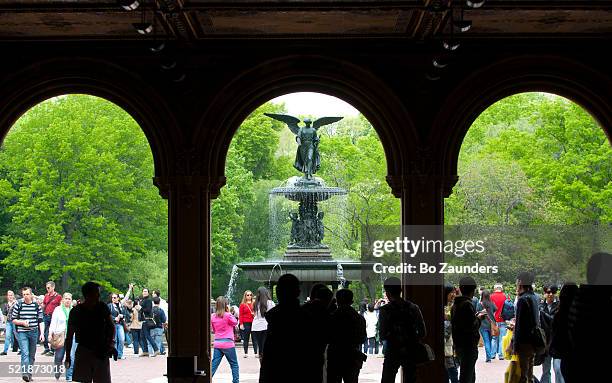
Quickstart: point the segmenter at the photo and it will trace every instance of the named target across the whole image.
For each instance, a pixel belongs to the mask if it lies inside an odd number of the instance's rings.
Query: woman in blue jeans
[[[492,350],[492,344],[491,323],[495,321],[494,316],[495,312],[497,309],[495,305],[490,298],[490,294],[488,290],[483,290],[481,295],[481,299],[477,306],[476,310],[488,314],[481,319],[480,333],[482,337],[485,348],[486,362],[491,362],[491,360],[495,355],[495,351]]]
[[[225,297],[221,296],[216,299],[216,307],[215,311],[211,316],[211,328],[214,333],[214,349],[212,361],[212,368],[211,373],[213,377],[224,355],[226,357],[230,365],[232,373],[232,383],[239,383],[239,369],[234,339],[234,327],[237,325],[238,321],[229,311],[228,301]]]

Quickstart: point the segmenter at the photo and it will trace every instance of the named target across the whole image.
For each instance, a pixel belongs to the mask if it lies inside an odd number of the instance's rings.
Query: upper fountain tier
[[[308,180],[303,177],[294,176],[287,180],[284,186],[273,188],[270,192],[271,195],[281,195],[290,200],[299,202],[304,201],[310,201],[315,202],[324,201],[333,196],[342,195],[346,195],[347,191],[342,188],[325,186],[323,179],[316,177],[310,180]]]

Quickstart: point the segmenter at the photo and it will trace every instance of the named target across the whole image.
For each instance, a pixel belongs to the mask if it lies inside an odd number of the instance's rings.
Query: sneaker
[[[41,352],[41,355],[45,355],[46,356],[49,352],[49,350],[43,350],[45,351]]]
[[[21,355],[21,351],[20,349],[17,353],[17,355]]]
[[[159,355],[166,355],[166,354],[165,350],[164,352],[160,352]]]
[[[499,357],[499,360],[502,361],[505,359],[503,357]]]
[[[126,356],[123,356],[118,359],[125,360],[128,358]]]
[[[159,355],[159,351],[155,351],[152,356],[153,357],[155,357]]]
[[[23,375],[22,376],[22,380],[26,382],[30,382],[31,381],[31,377],[30,379],[29,375],[25,374]]]
[[[4,356],[8,354],[5,352],[0,352],[0,356]]]
[[[142,357],[149,357],[149,354],[147,352],[144,352],[138,356]]]

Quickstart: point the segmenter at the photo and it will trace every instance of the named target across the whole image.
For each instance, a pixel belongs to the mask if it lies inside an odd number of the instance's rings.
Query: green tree
[[[144,257],[151,250],[165,250],[167,246],[167,206],[152,183],[153,159],[147,141],[137,123],[123,110],[110,102],[92,96],[70,95],[51,99],[36,106],[19,119],[5,140],[0,153],[0,206],[4,207],[3,214],[11,219],[3,234],[0,247],[5,255],[1,262],[3,275],[17,284],[26,283],[40,286],[46,280],[62,280],[62,289],[73,288],[88,280],[96,280],[109,289],[122,288],[132,260]]]

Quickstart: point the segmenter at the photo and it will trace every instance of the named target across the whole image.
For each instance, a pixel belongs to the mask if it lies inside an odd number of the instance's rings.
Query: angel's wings
[[[344,117],[321,117],[313,122],[313,128],[316,130],[322,126],[330,124],[341,120]]]
[[[297,135],[299,131],[299,127],[298,124],[301,120],[297,118],[289,115],[277,114],[269,113],[265,113],[263,114],[269,117],[283,122],[286,123],[290,130],[296,135]]]

